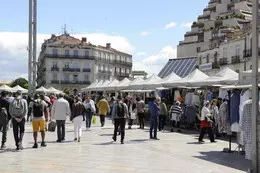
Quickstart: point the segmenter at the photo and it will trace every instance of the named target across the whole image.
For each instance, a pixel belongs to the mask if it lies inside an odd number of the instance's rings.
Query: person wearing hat
[[[26,100],[22,98],[22,93],[19,89],[16,93],[16,96],[9,106],[9,110],[11,117],[12,115],[13,133],[14,137],[16,146],[17,148],[15,149],[20,150],[24,149],[22,144],[25,128],[25,117],[28,113],[28,105]]]
[[[178,127],[179,125],[180,119],[181,115],[182,117],[183,111],[181,107],[181,103],[179,101],[175,101],[177,102],[173,103],[172,108],[171,106],[170,112],[172,123],[172,127],[171,132],[175,131],[174,130],[175,123]],[[180,129],[177,131],[181,132]]]
[[[0,129],[2,129],[2,138],[1,149],[5,149],[6,147],[5,142],[6,144],[7,139],[7,135],[8,125],[11,118],[9,111],[9,103],[6,97],[7,97],[8,93],[6,91],[2,91],[1,93],[0,102]]]
[[[106,116],[109,111],[110,113],[110,107],[107,101],[103,95],[102,95],[100,100],[98,101],[97,106],[100,118],[101,127],[103,127],[105,124],[105,116]]]
[[[213,129],[212,131],[212,126],[213,120],[212,122],[213,117],[210,110],[210,103],[209,101],[205,101],[204,104],[204,106],[201,111],[201,117],[200,132],[199,141],[200,143],[204,142],[203,139],[206,132],[207,132],[210,139],[211,143],[216,142],[214,138]]]
[[[129,117],[128,108],[126,104],[122,101],[122,97],[123,96],[119,95],[116,102],[112,112],[112,118],[114,122],[114,134],[112,139],[116,142],[117,138],[117,134],[119,126],[120,126],[121,138],[121,144],[124,144],[125,131],[126,119],[127,118]]]

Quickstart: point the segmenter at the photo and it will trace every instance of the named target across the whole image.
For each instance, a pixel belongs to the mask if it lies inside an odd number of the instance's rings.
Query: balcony
[[[112,75],[112,72],[110,71],[102,70],[98,70],[98,72],[103,74]]]
[[[89,81],[72,81],[64,80],[59,82],[62,84],[91,84],[91,82]]]
[[[89,68],[83,68],[83,72],[91,72],[91,69]]]
[[[80,68],[72,68],[64,67],[63,70],[65,72],[80,72]]]
[[[227,58],[220,58],[219,61],[219,65],[227,65],[228,63],[228,62]]]
[[[132,62],[130,62],[119,60],[114,60],[114,63],[123,65],[128,66],[132,66]]]
[[[94,56],[90,56],[80,55],[65,55],[55,54],[57,55],[53,54],[45,54],[45,57],[50,58],[60,58],[75,59],[86,59],[93,60],[97,57]]]
[[[57,67],[51,67],[51,71],[59,71],[59,68]]]
[[[232,56],[231,59],[231,64],[241,63],[240,62],[240,56],[238,55],[234,56]]]
[[[53,80],[52,79],[51,84],[59,84],[61,82],[57,80]]]
[[[128,73],[119,72],[115,72],[115,76],[124,77],[129,77],[130,74]]]

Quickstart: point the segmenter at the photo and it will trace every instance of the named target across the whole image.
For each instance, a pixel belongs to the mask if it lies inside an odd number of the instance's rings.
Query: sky
[[[188,0],[184,1],[170,0],[131,0],[126,1],[116,0],[97,0],[93,1],[79,0],[40,0],[38,3],[38,35],[37,40],[38,52],[40,51],[41,43],[46,39],[50,38],[50,34],[61,34],[65,24],[69,33],[73,36],[80,38],[85,35],[92,44],[104,45],[108,42],[111,42],[113,48],[129,53],[133,55],[133,70],[144,70],[151,74],[158,74],[170,58],[176,58],[177,54],[177,46],[179,41],[183,40],[185,32],[190,30],[191,25],[203,11],[209,0]],[[27,77],[27,66],[28,56],[27,52],[28,40],[28,0],[13,0],[11,1],[2,1],[0,7],[0,71],[1,69],[0,81],[11,81],[19,77]]]

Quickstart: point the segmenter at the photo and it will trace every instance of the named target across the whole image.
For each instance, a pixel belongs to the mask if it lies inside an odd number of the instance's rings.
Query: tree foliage
[[[10,85],[12,87],[16,87],[14,86],[18,85],[26,89],[28,89],[28,81],[26,79],[22,78],[17,78],[19,79],[15,79]]]

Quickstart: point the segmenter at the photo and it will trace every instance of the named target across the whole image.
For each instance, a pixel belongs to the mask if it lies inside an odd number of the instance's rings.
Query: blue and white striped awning
[[[195,57],[191,58],[186,58],[174,59],[170,59],[164,67],[160,72],[158,76],[162,78],[166,77],[167,76],[173,72],[182,78],[186,76],[195,70],[197,63],[196,64],[197,58]]]

